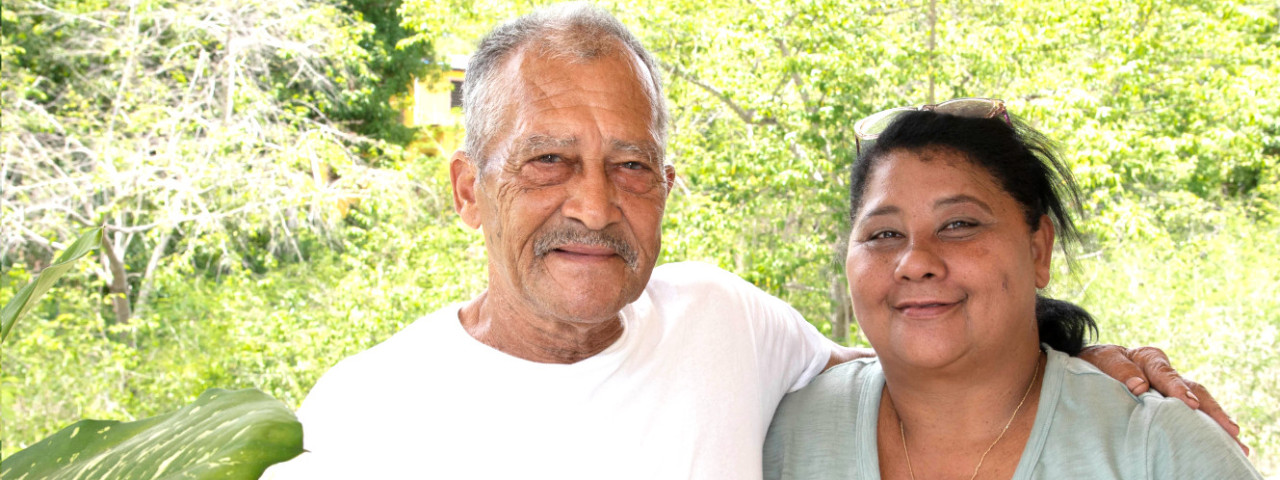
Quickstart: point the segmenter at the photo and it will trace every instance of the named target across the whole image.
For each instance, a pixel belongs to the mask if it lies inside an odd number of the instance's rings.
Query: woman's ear
[[[1045,288],[1049,283],[1051,276],[1051,260],[1055,237],[1055,231],[1053,223],[1048,215],[1041,215],[1037,230],[1031,234],[1031,243],[1033,260],[1035,264],[1036,284],[1037,288]]]

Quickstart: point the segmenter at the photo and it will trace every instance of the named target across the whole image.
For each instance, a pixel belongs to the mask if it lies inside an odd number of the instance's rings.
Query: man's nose
[[[600,230],[611,224],[620,220],[622,216],[616,187],[610,179],[605,168],[599,165],[585,167],[578,175],[576,180],[570,188],[569,196],[563,208],[564,216],[577,220],[589,229]]]

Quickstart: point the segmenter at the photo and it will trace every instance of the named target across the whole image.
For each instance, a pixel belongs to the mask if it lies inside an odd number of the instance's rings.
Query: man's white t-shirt
[[[475,340],[461,327],[456,304],[426,316],[377,346],[340,362],[319,380],[299,410],[307,453],[268,472],[268,478],[388,478],[731,479],[760,479],[762,443],[781,396],[807,384],[828,362],[831,344],[788,305],[726,271],[699,262],[657,266],[643,295],[621,312],[625,332],[614,344],[595,356],[573,364],[543,364],[512,357]]]

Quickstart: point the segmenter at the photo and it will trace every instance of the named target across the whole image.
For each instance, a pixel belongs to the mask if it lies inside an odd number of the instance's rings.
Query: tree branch
[[[685,71],[674,64],[669,64],[665,62],[660,62],[661,66],[676,76],[701,88],[714,96],[720,100],[734,112],[743,122],[754,125],[777,125],[777,121],[769,117],[759,120],[755,120],[754,110],[748,110],[739,105],[730,98],[724,93],[712,86],[698,79]]]
[[[811,113],[816,109],[816,105],[811,104],[809,96],[805,88],[805,84],[800,75],[795,71],[790,72],[791,82],[795,85],[797,92],[801,98],[805,106],[806,111]],[[779,37],[773,39],[783,58],[790,58],[792,53],[785,40]]]
[[[154,273],[160,260],[163,256],[172,237],[173,228],[168,228],[154,247],[143,275],[143,280],[137,297],[134,304],[134,309],[136,316],[141,317],[146,314],[149,304],[149,298],[153,290],[154,280]]]
[[[131,317],[130,307],[128,299],[128,285],[124,265],[112,247],[112,243],[109,236],[105,234],[102,237],[101,251],[112,277],[110,282],[109,289],[115,315],[115,320],[112,324],[126,325]]]

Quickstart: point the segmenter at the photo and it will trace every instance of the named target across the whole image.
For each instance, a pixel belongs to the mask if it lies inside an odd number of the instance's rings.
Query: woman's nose
[[[907,281],[918,281],[944,277],[946,273],[946,265],[936,248],[929,240],[921,241],[913,239],[899,258],[895,271],[895,278]]]

